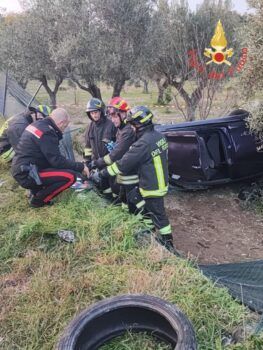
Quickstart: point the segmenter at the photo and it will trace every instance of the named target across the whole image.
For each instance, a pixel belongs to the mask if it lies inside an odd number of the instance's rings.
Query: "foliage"
[[[260,94],[262,92],[263,84],[263,59],[262,55],[263,47],[263,28],[262,24],[263,16],[263,1],[249,0],[248,3],[254,11],[247,19],[247,22],[244,33],[244,37],[247,43],[249,60],[245,68],[241,81],[243,89],[243,95],[247,98],[258,98],[257,93],[259,93],[259,98],[261,98],[260,105],[256,104],[251,111],[251,116],[249,120],[250,126],[254,132],[258,134],[261,139],[263,138],[263,120],[262,97]]]
[[[248,63],[245,67],[244,75],[242,81],[244,93],[247,97],[251,97],[258,91],[262,91],[263,85],[263,59],[262,55],[263,47],[263,28],[262,24],[263,18],[263,0],[248,0],[248,3],[254,11],[248,16],[247,21],[244,32],[244,39],[248,48],[249,59]]]
[[[98,31],[100,35],[98,46],[101,48],[97,54],[102,63],[102,79],[113,87],[113,92],[112,96],[119,96],[125,82],[131,78],[131,73],[135,71],[135,67],[145,53],[144,51],[147,44],[147,34],[150,28],[150,18],[152,10],[153,1],[149,0],[131,0],[127,1],[119,0],[94,0],[94,11],[97,21]]]
[[[153,74],[166,79],[167,83],[172,86],[178,91],[174,95],[177,106],[184,115],[185,119],[190,120],[194,120],[197,107],[203,103],[200,113],[202,118],[208,116],[216,91],[220,92],[221,82],[214,79],[209,79],[209,72],[213,69],[213,65],[206,66],[203,54],[205,47],[209,46],[217,21],[222,18],[225,31],[229,41],[236,48],[238,44],[233,38],[240,16],[233,12],[228,2],[214,1],[205,1],[199,7],[196,13],[189,10],[187,2],[167,1],[163,0],[159,2],[159,6],[153,18],[152,25],[152,30],[151,45],[154,49],[154,53],[151,57],[151,65]],[[189,65],[189,52],[194,49],[200,65],[206,67],[201,73]],[[186,107],[186,112],[179,102],[178,95],[182,98]],[[208,101],[206,104],[202,101]],[[161,36],[162,40],[158,40]]]
[[[156,81],[159,90],[158,103],[163,103],[165,90],[169,85],[173,87],[175,102],[179,111],[189,120],[196,118],[197,109],[201,118],[207,118],[217,94],[221,91],[222,84],[215,79],[208,79],[208,73],[202,74],[189,66],[189,50],[196,49],[200,63],[205,65],[203,53],[204,48],[208,46],[218,19],[222,19],[227,38],[236,53],[240,43],[235,35],[242,20],[231,8],[230,1],[204,0],[195,13],[190,10],[186,1],[124,0],[58,0],[54,1],[24,0],[25,13],[11,17],[4,17],[4,24],[1,30],[3,39],[0,45],[0,59],[4,68],[9,68],[23,85],[27,84],[28,79],[38,79],[42,81],[50,97],[52,104],[56,104],[57,92],[65,77],[70,77],[79,87],[93,96],[102,98],[99,83],[103,81],[113,87],[112,96],[121,94],[125,82],[131,78],[144,80],[145,91],[147,91],[149,79]],[[56,82],[52,88],[51,79]]]
[[[52,49],[51,45],[58,45],[64,34],[61,28],[61,19],[62,15],[59,11],[60,8],[56,2],[50,1],[43,2],[36,0],[29,0],[30,7],[26,11],[20,15],[15,16],[10,20],[7,16],[6,23],[3,29],[3,35],[5,39],[1,44],[0,51],[4,58],[6,68],[10,69],[17,76],[19,71],[23,79],[36,79],[42,82],[50,97],[50,104],[56,106],[56,96],[58,89],[64,79],[66,71],[64,67],[57,67],[52,57]],[[48,82],[52,78],[55,82],[52,88]]]
[[[248,120],[251,131],[255,133],[258,137],[259,139],[263,140],[263,102],[257,104],[253,107],[252,108],[251,113]]]

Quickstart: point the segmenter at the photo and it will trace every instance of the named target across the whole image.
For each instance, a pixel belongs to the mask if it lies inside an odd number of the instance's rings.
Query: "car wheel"
[[[162,299],[148,295],[136,295],[124,295],[106,299],[95,304],[85,310],[74,319],[65,330],[57,346],[57,350],[95,350],[110,340],[125,333],[126,331],[141,332],[146,332],[159,339],[171,345],[177,350],[193,350],[197,349],[195,333],[190,322],[184,314],[174,305]]]

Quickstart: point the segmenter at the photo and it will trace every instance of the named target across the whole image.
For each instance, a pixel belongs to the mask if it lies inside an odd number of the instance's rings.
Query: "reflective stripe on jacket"
[[[62,133],[51,118],[49,117],[33,123],[27,126],[20,139],[12,164],[12,176],[21,173],[21,165],[28,165],[32,164],[36,165],[39,170],[50,168],[67,169],[74,170],[78,172],[83,172],[84,164],[80,162],[75,162],[62,156],[59,149],[59,142],[62,138]]]
[[[107,167],[108,172],[111,176],[115,176],[119,174],[134,172],[138,171],[139,181],[139,188],[143,197],[162,197],[167,193],[168,189],[168,143],[165,137],[160,133],[154,130],[153,126],[149,126],[144,131],[138,140],[132,145],[127,153],[118,161]]]

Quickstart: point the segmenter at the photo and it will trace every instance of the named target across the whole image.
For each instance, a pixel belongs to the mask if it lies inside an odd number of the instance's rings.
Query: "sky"
[[[245,0],[232,0],[233,9],[242,14],[247,11],[248,7],[247,1]],[[203,0],[188,0],[189,5],[191,9],[195,10],[197,5],[203,2],[201,1]],[[0,1],[1,3],[1,0]]]
[[[19,0],[0,0],[0,8],[3,8],[7,10],[7,12],[20,12],[22,10],[20,5],[18,1]]]
[[[21,11],[21,7],[18,0],[0,0],[0,7],[4,8],[8,11],[6,12],[17,12]],[[248,6],[246,0],[232,0],[233,8],[233,9],[242,14],[243,13],[248,9]],[[199,4],[203,1],[201,0],[188,0],[190,8],[194,10],[195,10],[197,4]]]

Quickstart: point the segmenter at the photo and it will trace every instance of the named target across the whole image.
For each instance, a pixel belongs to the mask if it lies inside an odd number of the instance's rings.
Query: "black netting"
[[[244,304],[250,308],[258,312],[263,313],[263,260],[256,261],[244,262],[236,263],[213,265],[200,265],[199,267],[204,274],[206,276],[210,278],[218,284],[227,287],[231,295],[239,300]]]
[[[73,149],[72,139],[71,136],[71,132],[72,132],[69,127],[68,127],[63,134],[63,139],[61,140],[59,145],[61,154],[68,159],[75,160]]]

